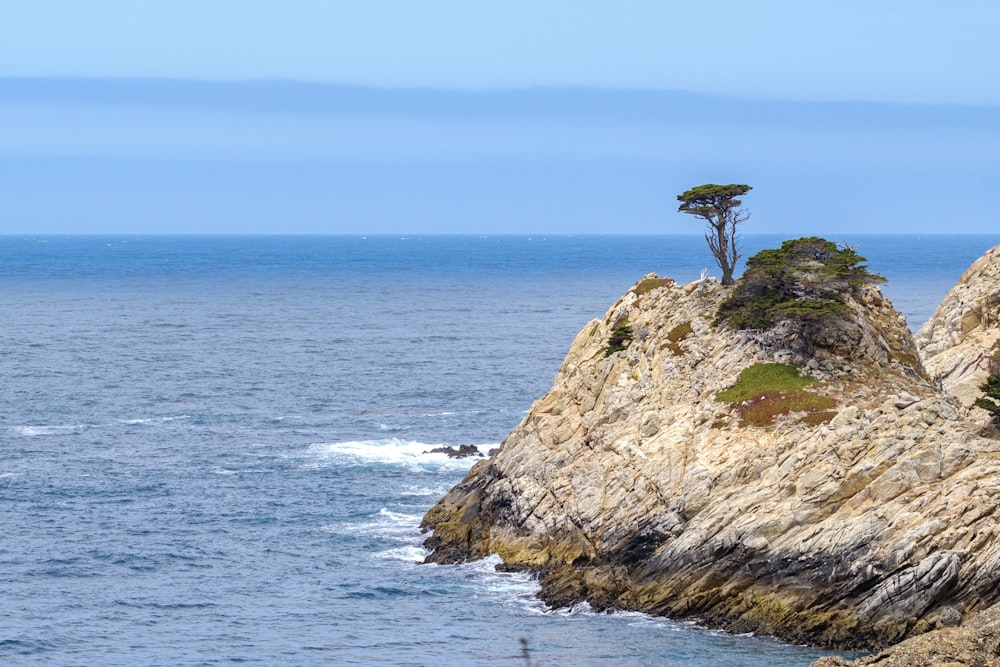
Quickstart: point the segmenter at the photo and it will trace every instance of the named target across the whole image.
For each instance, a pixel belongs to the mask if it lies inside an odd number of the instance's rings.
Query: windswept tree
[[[737,226],[749,219],[750,213],[741,207],[742,201],[738,198],[752,190],[751,186],[740,184],[719,185],[715,184],[704,184],[688,190],[676,197],[681,203],[677,211],[703,218],[707,224],[705,239],[722,272],[722,285],[731,285],[735,283],[733,275],[737,263],[741,256],[738,249],[736,231]]]

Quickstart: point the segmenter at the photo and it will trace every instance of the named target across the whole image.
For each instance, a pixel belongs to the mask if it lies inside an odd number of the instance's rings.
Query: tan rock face
[[[548,394],[540,398],[491,459],[480,463],[425,516],[431,562],[457,562],[499,553],[508,567],[536,569],[542,576],[542,597],[556,606],[587,600],[596,607],[628,608],[676,617],[695,617],[722,627],[768,633],[796,641],[843,647],[873,647],[948,624],[1000,600],[1000,530],[994,510],[1000,500],[1000,441],[980,436],[982,425],[962,418],[962,404],[929,384],[904,320],[875,287],[863,289],[828,336],[810,336],[806,345],[794,330],[776,335],[733,331],[713,325],[714,313],[728,290],[713,281],[682,286],[648,276],[576,336]],[[818,381],[809,391],[834,402],[826,416],[792,412],[763,427],[741,425],[742,407],[715,400],[751,364],[791,361]],[[633,338],[622,351],[605,354],[613,329],[622,322],[632,327]]]
[[[1000,372],[1000,246],[996,246],[971,265],[945,297],[933,316],[916,334],[916,342],[930,376],[947,391],[956,396],[964,406],[970,406],[981,393],[978,388],[991,372]],[[970,416],[985,421],[986,413],[973,410]]]

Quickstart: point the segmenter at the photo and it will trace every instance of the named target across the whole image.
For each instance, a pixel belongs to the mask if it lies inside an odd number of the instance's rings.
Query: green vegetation
[[[674,284],[674,281],[670,278],[648,278],[639,282],[631,291],[638,296],[642,296],[658,288]]]
[[[759,363],[745,369],[741,372],[735,385],[717,395],[716,402],[732,402],[747,401],[764,392],[769,391],[786,392],[799,390],[812,385],[816,381],[809,377],[801,375],[796,367],[788,364],[776,363]]]
[[[731,296],[719,306],[716,323],[739,329],[769,329],[780,322],[791,320],[801,323],[818,322],[845,311],[844,295],[856,291],[860,286],[885,281],[883,277],[869,272],[863,263],[865,259],[849,247],[841,247],[818,236],[786,241],[777,249],[765,249],[748,259],[745,273]]]
[[[813,425],[827,422],[836,415],[836,411],[830,410],[837,404],[831,397],[802,391],[786,393],[768,391],[761,394],[751,401],[741,404],[737,408],[743,426],[766,426],[772,424],[775,417],[795,412],[805,413],[800,421]]]
[[[625,322],[624,318],[617,321],[607,345],[604,349],[604,353],[606,357],[614,353],[624,350],[631,342],[634,336],[633,328]]]
[[[683,322],[672,329],[667,335],[667,342],[662,345],[661,348],[670,349],[675,356],[683,355],[683,351],[678,343],[694,332],[690,322]]]
[[[975,402],[975,406],[987,411],[991,414],[994,423],[1000,426],[1000,405],[996,401],[1000,400],[1000,373],[994,373],[989,375],[985,383],[981,384],[979,388],[986,396],[977,398]]]
[[[836,413],[830,409],[837,404],[832,398],[804,390],[816,383],[814,379],[801,375],[795,366],[777,363],[759,363],[744,369],[734,385],[716,396],[716,401],[732,404],[736,408],[742,426],[766,426],[773,423],[775,417],[795,412],[805,413],[801,421],[813,425],[829,421]]]
[[[674,327],[668,334],[667,339],[671,342],[677,342],[684,339],[693,332],[693,330],[690,322],[684,322]]]
[[[736,232],[737,226],[749,219],[750,213],[740,207],[742,202],[739,198],[751,190],[751,186],[740,184],[719,185],[715,184],[704,184],[688,190],[676,197],[681,203],[677,211],[703,218],[707,224],[705,238],[714,257],[722,272],[722,285],[734,285],[733,275],[737,262],[741,256],[738,251]]]

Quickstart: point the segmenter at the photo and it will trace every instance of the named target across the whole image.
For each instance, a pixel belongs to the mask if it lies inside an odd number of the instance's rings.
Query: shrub
[[[1000,400],[1000,373],[992,373],[987,379],[979,388],[986,396],[975,399],[975,406],[987,411],[991,414],[992,420],[995,424],[1000,425],[1000,405],[995,401]]]
[[[614,353],[624,350],[632,342],[634,335],[632,327],[625,322],[624,318],[618,320],[605,348],[604,353],[606,357]]]

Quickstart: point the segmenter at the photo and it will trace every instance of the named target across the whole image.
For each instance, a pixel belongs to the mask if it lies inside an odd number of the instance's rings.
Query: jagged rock
[[[1000,601],[1000,525],[994,515],[1000,487],[1000,441],[980,436],[981,425],[964,418],[951,396],[930,385],[905,321],[875,287],[865,287],[847,301],[843,319],[831,325],[833,333],[804,339],[787,327],[781,334],[733,331],[713,324],[714,314],[729,290],[710,280],[681,287],[669,281],[652,290],[631,289],[600,319],[587,324],[573,342],[549,392],[538,401],[490,459],[481,462],[424,517],[431,562],[459,562],[499,553],[506,567],[534,569],[542,575],[541,597],[554,606],[588,600],[593,607],[631,609],[675,617],[695,617],[711,625],[826,646],[872,648],[956,622]],[[752,364],[791,360],[821,382],[808,391],[833,403],[832,410],[783,414],[764,426],[749,426],[744,412],[778,399],[764,395],[738,404],[715,400]],[[644,333],[619,352],[605,354],[613,329],[623,322]]]
[[[483,455],[476,445],[463,445],[457,447],[451,446],[446,446],[434,448],[424,453],[441,453],[445,454],[450,458],[458,458],[483,457]]]

